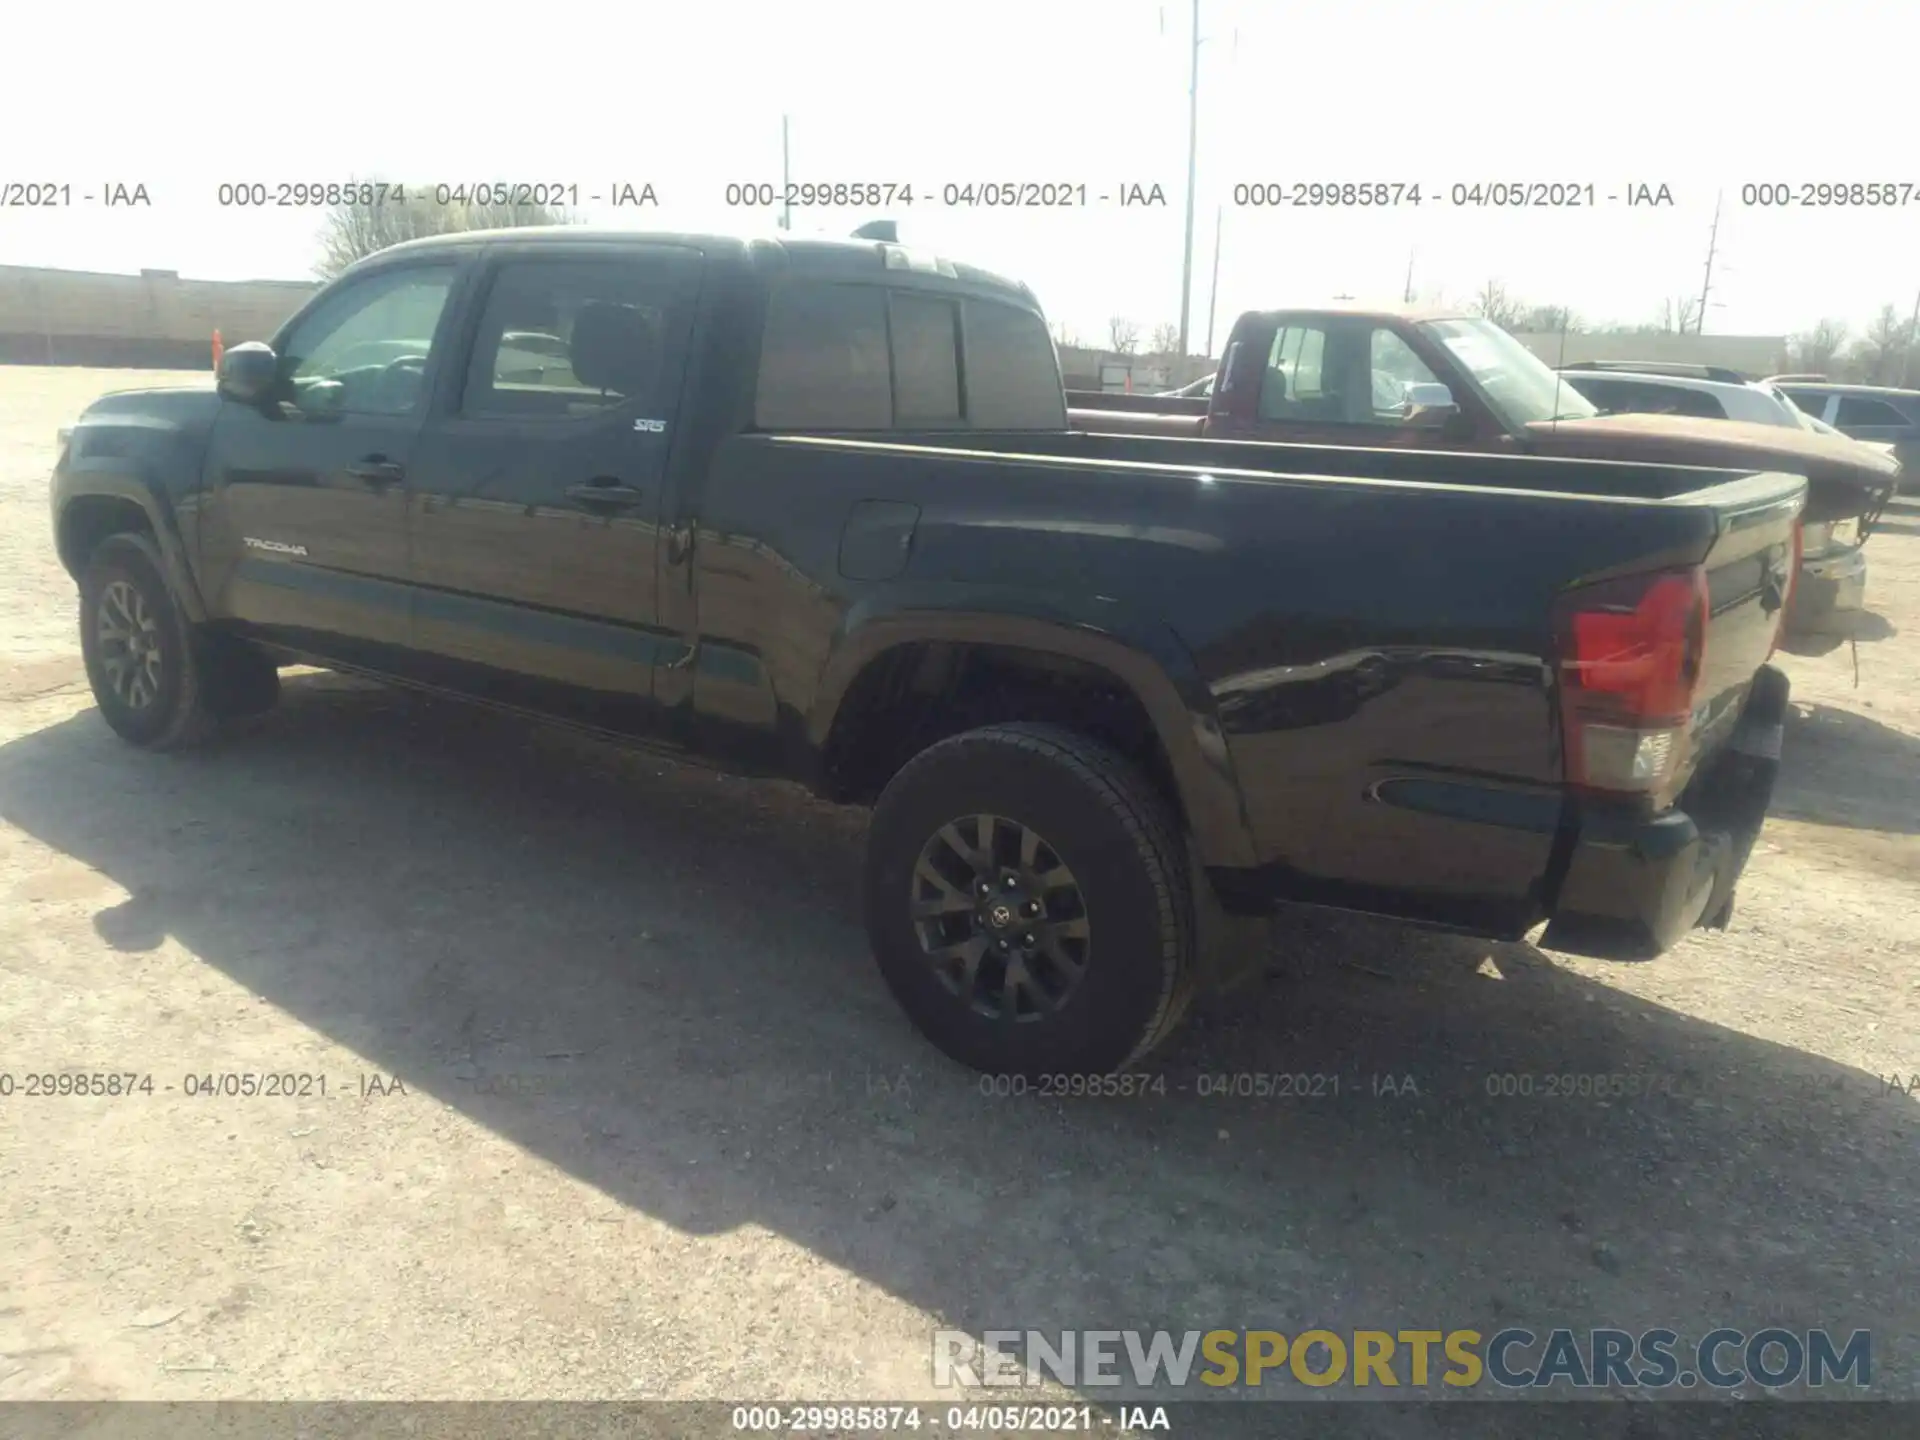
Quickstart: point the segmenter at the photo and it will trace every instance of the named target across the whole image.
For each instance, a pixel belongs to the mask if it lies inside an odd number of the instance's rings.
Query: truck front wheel
[[[1099,742],[1060,727],[1025,723],[984,727],[938,742],[904,766],[878,800],[869,835],[865,872],[867,927],[882,976],[915,1025],[947,1055],[980,1071],[1017,1075],[1106,1075],[1136,1062],[1176,1027],[1192,994],[1193,904],[1185,853],[1168,807],[1129,759]]]
[[[278,671],[270,659],[237,639],[196,630],[183,615],[166,582],[157,551],[148,537],[133,532],[107,537],[91,553],[80,583],[80,623],[83,657],[94,697],[104,719],[119,736],[144,748],[160,750],[186,746],[210,736],[221,722],[269,709],[278,698]]]

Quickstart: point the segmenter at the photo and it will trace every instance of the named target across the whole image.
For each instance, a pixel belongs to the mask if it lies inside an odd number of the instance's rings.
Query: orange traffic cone
[[[223,344],[220,331],[216,328],[213,333],[211,346],[213,370],[217,373],[220,367],[223,353]]]

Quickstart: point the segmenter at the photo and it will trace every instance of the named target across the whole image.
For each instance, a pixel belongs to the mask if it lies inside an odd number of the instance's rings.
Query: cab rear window
[[[942,428],[1062,430],[1067,423],[1056,353],[1041,317],[1024,308],[969,296],[872,284],[796,281],[776,288],[769,301],[755,401],[755,425],[766,430],[876,430]]]

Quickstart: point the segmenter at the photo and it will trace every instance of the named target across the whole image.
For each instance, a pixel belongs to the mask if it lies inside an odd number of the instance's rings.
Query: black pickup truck
[[[570,230],[498,232],[402,244],[347,271],[265,343],[228,349],[214,389],[129,391],[97,400],[64,437],[51,490],[57,552],[79,585],[83,652],[100,712],[127,741],[163,750],[272,706],[282,663],[313,662],[507,707],[871,806],[864,916],[881,973],[917,1026],[953,1058],[993,1072],[1102,1074],[1135,1061],[1172,1029],[1195,993],[1257,971],[1268,919],[1287,901],[1336,906],[1511,939],[1546,921],[1545,946],[1631,960],[1659,954],[1697,925],[1724,926],[1776,773],[1787,685],[1768,662],[1791,588],[1804,479],[1775,473],[1621,462],[1073,433],[1042,312],[1025,286],[887,242],[772,241]]]

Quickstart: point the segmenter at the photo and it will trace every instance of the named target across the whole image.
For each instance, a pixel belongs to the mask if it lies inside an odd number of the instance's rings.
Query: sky
[[[781,180],[781,115],[788,115],[792,180],[911,185],[912,206],[794,210],[794,231],[837,235],[884,214],[908,242],[1027,281],[1058,326],[1098,344],[1117,315],[1148,331],[1180,314],[1193,4],[1152,0],[980,0],[938,6],[868,0],[573,1],[541,10],[339,7],[225,3],[112,5],[72,1],[23,9],[7,23],[18,54],[58,60],[12,67],[0,96],[0,181],[69,184],[69,207],[0,207],[0,263],[130,272],[153,267],[203,279],[310,278],[318,255],[316,211],[221,206],[219,185],[383,178],[420,184],[501,181],[576,185],[586,223],[773,234],[774,211],[727,204],[727,185]],[[1920,291],[1920,165],[1912,152],[1910,95],[1860,47],[1875,35],[1906,65],[1900,6],[1833,0],[1818,17],[1757,0],[1563,7],[1535,0],[1448,4],[1360,0],[1310,7],[1255,0],[1202,0],[1190,349],[1222,344],[1239,310],[1330,300],[1398,302],[1409,277],[1422,303],[1464,306],[1491,279],[1527,303],[1567,305],[1586,322],[1650,322],[1666,299],[1700,295],[1713,236],[1707,333],[1786,335],[1835,316],[1859,332],[1886,302],[1908,316]],[[1352,181],[1421,187],[1421,205],[1342,210],[1236,205],[1236,186]],[[1746,186],[1888,181],[1912,194],[1901,208],[1768,207]],[[1087,189],[1084,207],[989,208],[945,204],[946,186],[1042,181]],[[1454,188],[1503,182],[1592,186],[1596,204],[1567,210],[1453,204]],[[621,183],[652,186],[658,206],[631,211],[589,201]],[[146,186],[151,205],[124,209],[81,200],[114,184]],[[1671,194],[1671,206],[1628,206],[1639,185]],[[1116,197],[1135,184],[1165,204],[1121,207]]]

